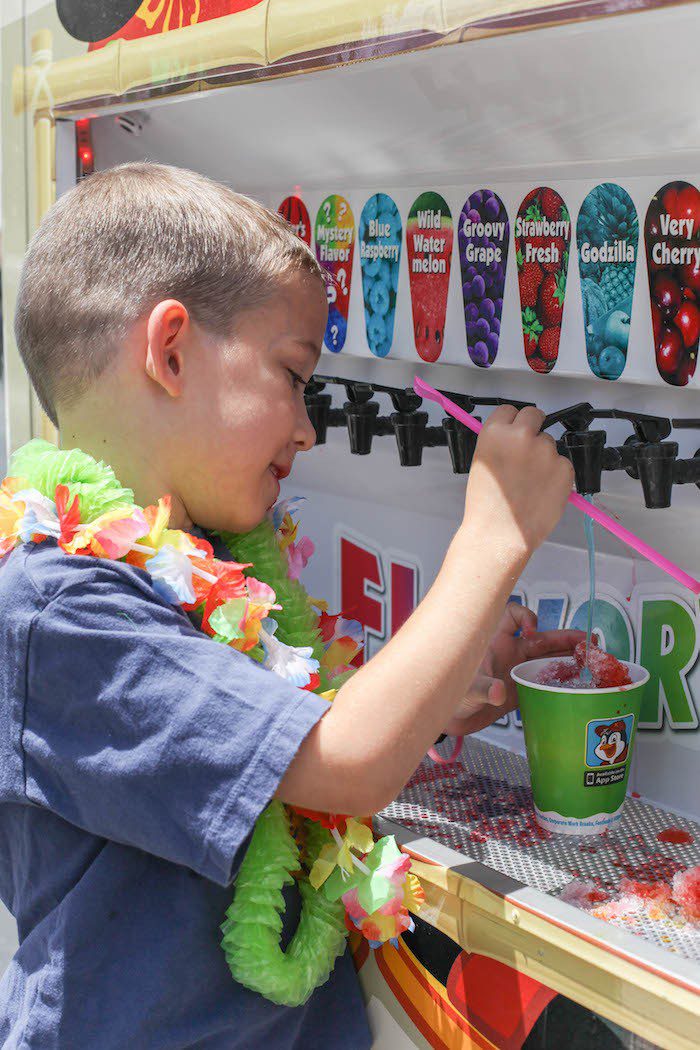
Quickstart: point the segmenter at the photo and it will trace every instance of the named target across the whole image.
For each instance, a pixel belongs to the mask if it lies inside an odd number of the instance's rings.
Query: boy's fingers
[[[572,654],[577,644],[586,638],[586,632],[575,630],[551,630],[531,635],[525,639],[528,651],[528,659],[533,659],[537,657]]]
[[[500,679],[485,675],[477,675],[470,691],[470,700],[477,700],[481,703],[496,706],[500,706],[505,702],[506,696],[506,690],[503,681]]]
[[[500,625],[501,630],[514,634],[520,631],[525,636],[534,633],[537,628],[537,616],[535,612],[527,607],[514,602],[508,602],[506,609]]]
[[[533,434],[539,434],[545,418],[545,413],[534,407],[526,407],[519,411],[513,425],[518,428]]]
[[[513,406],[509,404],[504,404],[496,407],[490,415],[483,427],[488,427],[497,424],[511,424],[516,418],[518,414],[518,410]]]

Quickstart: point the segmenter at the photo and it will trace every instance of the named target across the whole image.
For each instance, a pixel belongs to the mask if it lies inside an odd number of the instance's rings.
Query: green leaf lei
[[[343,950],[347,935],[346,914],[374,946],[397,938],[401,930],[413,928],[408,911],[419,909],[423,896],[419,881],[409,873],[410,861],[388,837],[375,844],[366,827],[354,819],[294,811],[294,834],[290,812],[281,802],[272,801],[258,819],[248,851],[237,874],[233,901],[222,925],[222,947],[235,980],[281,1005],[298,1007],[325,981]],[[159,513],[167,525],[165,504],[146,512],[133,504],[133,492],[119,483],[110,467],[91,458],[79,449],[60,450],[44,441],[31,441],[17,452],[9,466],[13,476],[0,484],[0,554],[29,538],[39,542],[52,534],[67,553],[86,553],[111,558],[148,553],[153,564],[166,552],[172,561],[177,555],[208,581],[210,593],[219,577],[199,567],[199,550],[187,533],[170,529],[149,541]],[[246,534],[219,533],[238,565],[250,565],[246,589],[259,594],[262,580],[274,593],[268,600],[278,609],[276,643],[310,652],[319,663],[317,692],[340,686],[347,674],[330,679],[321,662],[325,647],[316,613],[302,584],[290,577],[288,557],[280,547],[272,523],[266,520]],[[247,617],[246,600],[237,594],[211,611],[210,628],[218,642],[236,645],[243,632],[238,603]],[[287,949],[280,948],[284,886],[297,881],[302,901],[301,920]],[[253,659],[265,659],[259,644],[248,653]]]

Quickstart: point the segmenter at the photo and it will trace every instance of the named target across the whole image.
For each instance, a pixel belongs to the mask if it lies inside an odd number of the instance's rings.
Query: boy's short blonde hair
[[[132,326],[164,298],[181,300],[195,322],[216,335],[230,336],[239,312],[262,304],[288,275],[302,269],[324,282],[324,273],[312,252],[283,218],[255,201],[192,171],[147,163],[130,163],[90,175],[58,200],[45,217],[31,243],[23,267],[14,328],[20,353],[45,413],[57,425],[59,408],[74,403],[105,369]]]

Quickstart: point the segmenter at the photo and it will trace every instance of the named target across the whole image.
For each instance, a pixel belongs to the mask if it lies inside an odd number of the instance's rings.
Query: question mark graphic
[[[346,283],[346,273],[345,268],[340,268],[337,274],[337,278],[341,288],[344,295],[348,294]]]
[[[337,325],[333,324],[331,327],[331,333],[333,346],[337,346],[338,342],[339,329]]]
[[[337,291],[335,286],[333,282],[329,281],[327,284],[327,301],[329,306],[335,302],[337,298]]]
[[[347,207],[347,203],[344,199],[339,206],[338,221],[342,220],[343,217],[347,211],[348,205]]]
[[[326,222],[330,223],[331,219],[331,206],[329,201],[325,201],[323,205],[324,212],[325,214]]]

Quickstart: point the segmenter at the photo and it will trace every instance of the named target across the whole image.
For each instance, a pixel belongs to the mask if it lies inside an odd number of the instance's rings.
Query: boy
[[[0,894],[17,919],[20,946],[0,986],[3,1046],[116,1048],[367,1047],[371,1042],[348,954],[303,1008],[279,1008],[232,981],[221,949],[219,928],[255,821],[272,797],[310,809],[344,813],[374,813],[395,796],[440,731],[467,732],[487,724],[513,701],[507,673],[517,660],[571,649],[578,633],[535,634],[534,614],[512,608],[497,629],[513,582],[560,517],[571,485],[571,468],[540,431],[541,412],[500,408],[483,429],[469,482],[465,516],[430,593],[396,637],[339,691],[332,707],[205,636],[155,591],[148,573],[121,562],[68,556],[52,541],[18,546],[0,566],[0,781]],[[260,522],[275,502],[296,455],[315,443],[302,392],[318,361],[326,320],[325,282],[313,255],[276,215],[194,173],[141,163],[93,175],[63,197],[44,220],[25,262],[16,320],[18,346],[44,408],[60,429],[61,443],[108,462],[142,507],[172,495],[171,528],[247,531]],[[426,662],[422,642],[438,629],[444,642]]]

